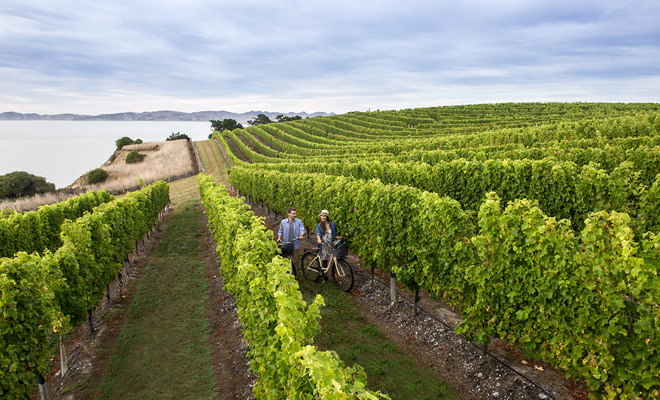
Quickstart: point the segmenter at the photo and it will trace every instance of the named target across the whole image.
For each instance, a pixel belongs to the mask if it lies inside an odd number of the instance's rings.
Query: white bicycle
[[[348,262],[342,258],[348,254],[348,245],[340,239],[335,241],[334,250],[330,260],[324,266],[320,257],[320,249],[307,250],[302,256],[301,263],[304,277],[308,280],[315,282],[319,281],[321,277],[326,275],[330,269],[332,278],[336,287],[342,291],[349,292],[352,288],[354,281],[354,276],[352,268]]]

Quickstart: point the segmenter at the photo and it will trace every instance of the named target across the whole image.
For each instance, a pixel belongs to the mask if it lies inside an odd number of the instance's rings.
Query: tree
[[[222,121],[218,120],[210,120],[211,126],[212,129],[221,133],[225,130],[229,130],[242,129],[243,125],[239,123],[234,119],[223,119]]]
[[[288,121],[301,120],[302,118],[302,117],[298,115],[292,116],[294,117],[285,116],[281,114],[279,115],[277,115],[276,118],[277,122],[284,122]]]
[[[185,139],[188,141],[192,140],[191,139],[189,136],[183,133],[178,132],[176,133],[172,132],[170,136],[165,140],[167,141],[171,141],[176,140]]]
[[[55,184],[47,182],[45,178],[33,175],[24,171],[15,171],[4,175],[0,175],[0,198],[9,198],[9,199],[28,196],[32,196],[38,194],[55,191]]]
[[[251,120],[247,121],[250,125],[254,126],[264,124],[268,124],[273,122],[269,117],[264,114],[258,114],[254,120]]]

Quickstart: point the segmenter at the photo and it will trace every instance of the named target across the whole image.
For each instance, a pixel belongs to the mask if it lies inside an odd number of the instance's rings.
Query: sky
[[[347,112],[479,103],[545,101],[660,102],[660,0],[453,1],[283,1],[151,0],[126,1],[40,0],[3,0],[0,9],[0,111],[91,114],[171,110],[190,112],[206,110],[296,112]]]

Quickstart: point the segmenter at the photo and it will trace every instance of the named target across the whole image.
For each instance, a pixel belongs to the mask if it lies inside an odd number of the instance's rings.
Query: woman
[[[323,263],[322,267],[326,268],[329,261],[333,255],[334,245],[334,241],[337,237],[335,224],[330,219],[328,211],[324,209],[319,215],[321,221],[316,228],[317,244],[320,250],[320,257]]]

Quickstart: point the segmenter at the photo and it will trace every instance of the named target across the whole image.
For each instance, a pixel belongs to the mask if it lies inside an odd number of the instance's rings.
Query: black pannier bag
[[[288,257],[292,255],[294,250],[294,244],[291,242],[287,243],[278,244],[282,257]]]

